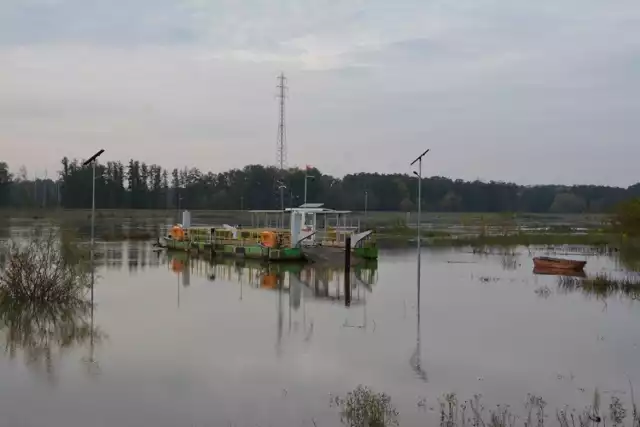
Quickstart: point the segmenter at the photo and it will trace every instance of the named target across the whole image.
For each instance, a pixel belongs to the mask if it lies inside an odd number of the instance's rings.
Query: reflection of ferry
[[[182,276],[184,285],[188,285],[190,274],[206,277],[211,281],[222,280],[233,282],[259,289],[272,290],[282,290],[290,293],[295,305],[295,300],[299,300],[299,294],[304,287],[304,292],[311,294],[314,299],[338,301],[344,299],[345,294],[344,285],[345,275],[344,268],[318,267],[312,264],[288,263],[269,263],[246,259],[218,258],[211,259],[202,257],[192,256],[184,252],[168,252],[167,255],[171,271]],[[360,295],[366,292],[371,292],[377,280],[377,262],[373,261],[354,266],[350,274],[351,304],[358,304]]]

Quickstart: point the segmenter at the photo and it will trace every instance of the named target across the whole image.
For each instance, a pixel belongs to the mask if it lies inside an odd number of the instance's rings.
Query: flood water
[[[377,264],[363,266],[351,272],[351,302],[346,306],[343,269],[267,265],[225,259],[217,263],[154,251],[149,242],[98,243],[98,276],[91,332],[67,338],[80,330],[79,324],[92,321],[86,316],[59,338],[48,334],[48,351],[35,347],[39,339],[25,339],[41,330],[24,331],[18,340],[3,328],[6,352],[0,352],[0,425],[61,427],[82,426],[340,426],[338,411],[329,404],[332,395],[344,394],[361,383],[388,394],[399,411],[401,426],[425,425],[437,420],[437,397],[454,391],[463,399],[481,393],[487,406],[502,403],[519,407],[529,393],[540,395],[553,407],[569,405],[580,409],[591,402],[593,389],[598,386],[606,406],[610,393],[628,397],[628,377],[640,388],[640,302],[620,295],[604,299],[561,289],[556,276],[533,275],[531,257],[538,254],[525,248],[512,248],[510,255],[474,253],[469,249],[422,249],[421,300],[417,305],[416,250],[383,251]],[[588,260],[587,274],[623,269],[614,257],[577,255]]]

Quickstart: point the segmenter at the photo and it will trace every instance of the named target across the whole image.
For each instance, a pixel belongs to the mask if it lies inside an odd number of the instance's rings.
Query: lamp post
[[[280,191],[281,211],[281,226],[284,230],[284,209],[285,211],[284,204],[284,191],[287,187],[282,183],[280,183],[279,187],[278,187]]]
[[[368,191],[365,190],[364,195],[364,210],[365,222],[367,221],[368,215],[367,217],[368,207]]]
[[[95,211],[95,190],[96,170],[96,166],[97,158],[104,153],[104,149],[101,149],[82,164],[85,166],[92,164],[92,203],[91,226],[91,239],[90,243],[91,249],[91,254],[90,258],[91,266],[91,301],[93,307],[94,283],[94,245]]]
[[[422,159],[430,150],[428,149],[425,151],[410,164],[411,167],[418,161],[418,172],[413,172],[418,178],[418,198],[417,202],[418,206],[417,237],[417,273],[418,295],[418,299],[417,304],[420,304],[420,290],[421,268],[421,195],[422,173]]]
[[[181,202],[183,198],[181,194],[180,193],[180,189],[178,186],[176,195],[177,197],[177,223],[181,223],[180,216],[181,206]]]
[[[304,191],[304,202],[305,206],[307,202],[307,183],[309,179],[314,179],[314,176],[312,175],[308,175],[308,165],[306,169],[305,167],[305,172]]]
[[[416,304],[417,320],[417,328],[416,332],[417,336],[416,343],[416,349],[412,358],[412,364],[415,370],[421,378],[425,381],[427,380],[426,372],[422,369],[420,353],[420,320],[421,278],[421,195],[422,173],[422,158],[431,150],[427,149],[409,165],[413,166],[418,161],[418,172],[412,172],[418,177],[418,200],[417,241],[417,300]]]

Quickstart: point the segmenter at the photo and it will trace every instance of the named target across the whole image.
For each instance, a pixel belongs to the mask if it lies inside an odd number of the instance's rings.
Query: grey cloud
[[[88,43],[111,44],[127,46],[138,44],[155,43],[182,43],[195,40],[197,36],[193,28],[191,10],[175,0],[129,0],[121,2],[97,0],[6,0],[0,6],[0,43],[7,45],[18,45],[48,43]]]
[[[44,6],[41,29],[21,27],[30,15],[13,2],[13,19],[6,18],[7,2],[0,5],[0,62],[4,64],[0,86],[0,143],[4,157],[13,164],[33,162],[35,168],[54,168],[61,154],[80,157],[88,146],[105,146],[110,158],[123,160],[132,156],[168,166],[192,164],[203,169],[222,170],[251,162],[274,163],[277,115],[274,76],[285,70],[290,80],[287,120],[290,164],[312,163],[336,175],[362,170],[388,172],[408,172],[407,160],[428,146],[433,149],[426,173],[457,177],[513,180],[527,184],[541,182],[598,182],[627,185],[637,181],[634,159],[640,156],[639,134],[640,92],[640,35],[633,24],[640,20],[640,7],[636,0],[621,0],[607,4],[594,0],[562,0],[554,2],[471,0],[320,2],[251,0],[246,2],[142,0],[133,2],[128,14],[106,10],[105,2],[90,1],[95,10],[77,0],[58,1],[56,6]],[[83,18],[88,23],[83,27],[68,25]],[[174,28],[186,35],[183,39],[172,34]]]

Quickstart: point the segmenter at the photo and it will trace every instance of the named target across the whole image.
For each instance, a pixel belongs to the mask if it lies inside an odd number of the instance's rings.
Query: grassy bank
[[[521,229],[509,230],[494,230],[466,228],[453,230],[425,228],[421,230],[420,234],[423,240],[423,244],[427,246],[519,246],[542,245],[563,245],[620,246],[623,241],[622,237],[611,229],[601,227],[577,232],[570,226],[563,225],[547,227],[543,230],[525,230]],[[417,230],[411,227],[401,226],[376,228],[376,237],[384,244],[416,243],[417,235]]]
[[[604,214],[568,214],[508,213],[469,213],[447,212],[422,212],[421,217],[422,223],[431,224],[436,228],[444,228],[453,226],[462,227],[474,227],[495,226],[512,228],[523,227],[529,227],[568,226],[590,228],[598,227],[608,218]],[[413,212],[373,211],[353,211],[350,215],[354,222],[370,228],[402,226],[412,228],[418,223],[418,214]],[[0,217],[25,218],[81,218],[90,216],[91,209],[76,209],[32,208],[26,209],[4,208],[0,210]],[[177,218],[178,212],[176,208],[162,209],[103,209],[97,207],[98,214],[106,218],[161,218],[166,217]],[[247,210],[191,210],[192,216],[207,218],[251,218],[251,213]]]

